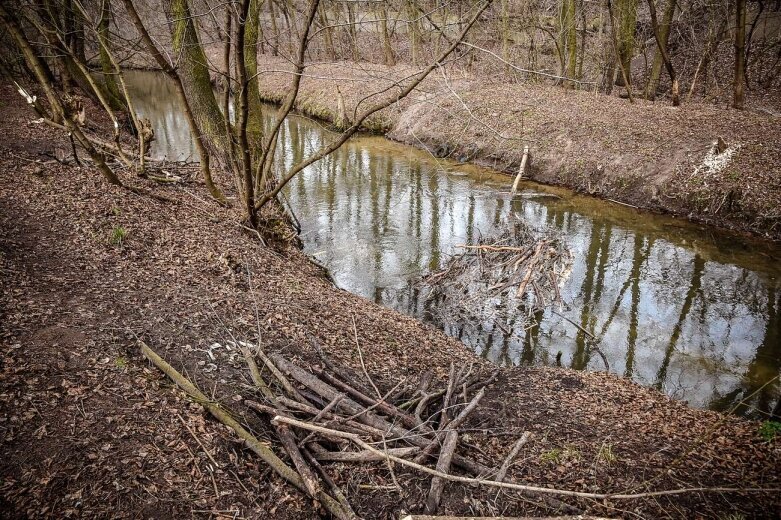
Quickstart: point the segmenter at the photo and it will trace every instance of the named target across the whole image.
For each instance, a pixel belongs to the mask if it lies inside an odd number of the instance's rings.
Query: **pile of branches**
[[[254,395],[243,399],[244,404],[268,420],[290,463],[277,456],[267,443],[259,441],[222,406],[207,397],[148,346],[142,342],[142,353],[215,417],[233,429],[257,455],[284,479],[317,502],[335,518],[358,518],[347,498],[348,493],[337,485],[327,472],[327,465],[333,462],[362,464],[377,463],[388,464],[396,488],[402,489],[393,472],[391,462],[404,465],[432,475],[425,510],[426,514],[436,514],[446,480],[471,479],[465,475],[502,483],[512,461],[530,437],[526,432],[501,466],[492,468],[459,453],[460,430],[468,418],[479,406],[488,386],[496,380],[499,372],[479,373],[470,365],[457,370],[452,365],[446,386],[437,389],[429,372],[416,385],[403,380],[388,392],[381,393],[364,370],[368,385],[323,357],[323,368],[308,370],[279,354],[265,354],[260,348],[239,342],[256,391]],[[460,475],[451,473],[451,468],[459,470]],[[265,368],[262,374],[258,364]]]
[[[267,355],[261,348],[241,342],[232,342],[241,349],[255,388],[252,396],[242,396],[242,402],[267,420],[278,443],[262,442],[223,405],[206,395],[144,343],[140,341],[142,354],[154,364],[214,417],[234,431],[255,454],[288,483],[309,497],[332,517],[341,520],[359,519],[349,500],[350,490],[341,489],[328,472],[330,463],[386,464],[398,492],[405,491],[394,472],[394,463],[431,477],[423,516],[406,516],[412,519],[451,519],[456,517],[435,517],[446,483],[513,491],[542,499],[550,507],[576,515],[577,509],[559,500],[553,496],[588,499],[593,501],[632,500],[690,493],[773,492],[778,490],[755,488],[700,487],[613,494],[559,489],[515,482],[505,478],[512,463],[531,437],[529,431],[522,434],[502,462],[488,466],[459,452],[459,445],[465,446],[464,423],[480,406],[488,387],[497,379],[498,371],[487,374],[473,371],[470,365],[456,371],[452,363],[447,383],[438,389],[429,374],[416,385],[402,382],[382,394],[367,373],[359,347],[362,370],[369,387],[343,368],[335,366],[323,357],[323,368],[308,369],[278,354]],[[258,367],[257,358],[270,376],[267,381]],[[274,444],[280,444],[286,455],[278,456]],[[587,517],[579,516],[558,516],[559,520]]]
[[[419,283],[427,292],[432,320],[441,324],[492,324],[507,334],[524,330],[534,324],[534,314],[555,303],[561,303],[560,284],[571,268],[571,255],[554,235],[536,233],[517,220],[502,233],[490,238],[481,238],[474,244],[458,245],[465,251],[452,257],[442,269],[426,276]]]

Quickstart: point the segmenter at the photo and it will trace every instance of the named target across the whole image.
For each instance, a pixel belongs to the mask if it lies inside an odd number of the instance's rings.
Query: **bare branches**
[[[543,310],[560,301],[558,286],[560,277],[566,274],[572,259],[559,240],[553,236],[539,235],[526,228],[522,222],[516,221],[496,237],[479,240],[476,244],[459,245],[467,251],[455,256],[440,270],[430,274],[419,283],[430,291],[427,297],[431,304],[431,313],[438,323],[492,323],[506,334],[524,330],[533,323],[535,313]]]

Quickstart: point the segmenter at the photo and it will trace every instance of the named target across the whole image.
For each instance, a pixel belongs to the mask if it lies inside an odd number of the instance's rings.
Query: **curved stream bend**
[[[506,365],[555,363],[558,352],[565,367],[604,370],[603,359],[588,348],[587,330],[608,360],[611,370],[698,406],[728,411],[747,395],[752,397],[736,411],[750,416],[769,412],[777,405],[781,367],[781,251],[772,245],[745,240],[666,217],[646,214],[562,190],[527,184],[524,189],[555,194],[562,198],[511,198],[507,192],[512,179],[481,168],[438,160],[420,151],[373,136],[359,136],[335,153],[301,173],[285,192],[302,225],[305,248],[329,268],[338,286],[405,313],[426,318],[426,303],[410,280],[442,265],[455,246],[488,234],[513,213],[537,229],[556,229],[574,255],[574,267],[561,292],[567,307],[555,313],[550,309],[541,314],[539,326],[509,336],[488,324],[481,326],[450,325],[444,329],[490,360]],[[194,156],[189,131],[170,83],[161,73],[129,72],[126,77],[140,114],[152,120],[157,137],[155,152],[175,160]],[[311,120],[292,116],[280,136],[279,154],[287,166],[319,147],[329,133]]]

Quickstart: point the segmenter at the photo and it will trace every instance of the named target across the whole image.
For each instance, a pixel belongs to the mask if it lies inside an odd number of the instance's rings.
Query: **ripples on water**
[[[573,270],[561,289],[565,308],[539,313],[539,325],[508,335],[489,324],[446,324],[445,331],[475,349],[478,354],[502,365],[555,364],[559,351],[562,365],[578,369],[605,370],[604,362],[591,346],[605,354],[611,371],[701,407],[728,411],[748,396],[747,403],[735,411],[757,417],[778,407],[781,366],[781,290],[778,248],[665,217],[651,215],[560,190],[527,183],[525,190],[555,194],[562,198],[529,199],[509,196],[510,179],[480,168],[436,159],[420,151],[373,136],[359,136],[328,158],[302,172],[284,191],[302,224],[304,248],[328,266],[338,286],[405,313],[427,319],[427,302],[413,282],[421,274],[441,266],[459,245],[489,234],[514,214],[536,229],[556,229],[574,255]],[[158,137],[155,152],[173,158],[194,157],[192,141],[171,84],[161,74],[133,72],[127,75],[140,113],[152,120]],[[287,166],[317,149],[330,135],[320,124],[295,116],[283,127],[278,155]]]

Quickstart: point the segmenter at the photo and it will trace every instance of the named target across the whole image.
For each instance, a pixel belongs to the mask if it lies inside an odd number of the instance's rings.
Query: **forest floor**
[[[106,184],[93,168],[55,162],[51,156],[67,156],[71,147],[63,133],[37,123],[10,85],[0,85],[0,323],[0,509],[4,518],[314,518],[318,516],[311,502],[271,472],[225,427],[210,418],[139,354],[139,337],[221,402],[279,453],[267,421],[252,414],[235,397],[251,388],[242,359],[227,345],[231,336],[253,342],[311,366],[320,362],[312,343],[317,341],[332,358],[360,374],[355,333],[370,374],[383,392],[404,378],[416,381],[425,369],[444,379],[452,362],[489,368],[462,344],[431,327],[333,287],[303,253],[290,246],[265,247],[240,225],[238,212],[207,201],[202,183],[193,179],[165,186],[125,175],[124,181],[172,199],[166,202]],[[536,485],[597,492],[643,491],[698,486],[781,488],[781,443],[763,440],[757,422],[688,407],[656,391],[605,373],[583,373],[561,368],[503,368],[478,411],[464,425],[470,431],[466,454],[490,467],[497,467],[524,430],[533,434],[508,474],[512,480]],[[626,518],[701,517],[719,518],[772,517],[781,513],[781,493],[691,493],[627,501],[568,499],[558,502],[477,487],[447,485],[439,513],[552,515],[570,510]],[[326,467],[363,519],[398,518],[399,511],[421,511],[429,479],[397,466],[395,473],[402,490],[388,489],[392,478],[385,464],[355,466],[330,462]]]
[[[675,108],[661,98],[656,103],[636,98],[632,104],[627,99],[533,83],[512,83],[437,69],[408,97],[366,120],[366,129],[385,133],[388,137],[427,150],[438,157],[474,162],[516,175],[526,145],[532,157],[528,178],[655,211],[683,216],[693,220],[781,240],[781,116],[757,110],[736,111],[726,106],[694,102]],[[339,120],[339,96],[343,98],[347,123],[378,100],[395,95],[408,77],[420,70],[406,65],[391,67],[369,63],[339,62],[307,66],[297,101],[298,111],[333,122]],[[280,101],[288,90],[290,63],[283,59],[260,54],[260,87],[265,100]],[[712,144],[720,138],[725,146],[722,153],[711,153]]]

